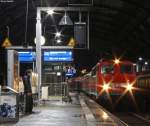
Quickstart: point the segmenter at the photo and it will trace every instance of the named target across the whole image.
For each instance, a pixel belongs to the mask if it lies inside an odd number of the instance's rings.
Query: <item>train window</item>
[[[103,64],[101,73],[103,74],[107,74],[114,73],[114,66],[111,64],[107,64],[109,65],[104,65]]]
[[[96,75],[97,67],[96,67],[92,70],[91,75],[94,76]]]
[[[126,64],[122,64],[121,63],[120,68],[121,73],[133,73],[133,66],[131,65]]]

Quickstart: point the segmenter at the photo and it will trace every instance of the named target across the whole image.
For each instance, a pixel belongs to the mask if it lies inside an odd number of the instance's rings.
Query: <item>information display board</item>
[[[33,62],[35,59],[35,52],[29,51],[21,51],[17,52],[19,53],[19,61],[22,62]]]
[[[44,54],[44,61],[60,62],[73,61],[72,52],[71,50],[63,51],[65,50],[57,50],[59,51],[54,50],[52,51],[44,51],[43,56]]]
[[[47,50],[49,51],[44,51],[43,54],[43,60],[49,62],[66,62],[66,61],[68,62],[73,61],[73,55],[71,50],[49,50],[51,51]],[[32,62],[34,61],[36,57],[35,56],[35,52],[29,51],[20,51],[18,52],[19,56],[19,61],[22,62]]]

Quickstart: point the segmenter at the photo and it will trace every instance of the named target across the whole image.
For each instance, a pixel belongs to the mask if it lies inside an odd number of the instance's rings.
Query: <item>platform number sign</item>
[[[70,68],[66,69],[66,75],[65,73],[66,77],[73,77],[76,73],[76,69],[73,67],[68,67]]]

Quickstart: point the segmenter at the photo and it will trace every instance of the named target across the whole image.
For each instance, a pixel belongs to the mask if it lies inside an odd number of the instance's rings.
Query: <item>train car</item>
[[[143,89],[140,91],[144,91],[145,92],[142,92],[147,94],[147,92],[150,93],[150,74],[140,74],[137,76],[137,80],[135,86],[136,88]]]
[[[102,97],[109,98],[114,96],[118,96],[121,97],[127,93],[127,92],[132,90],[134,83],[135,85],[136,79],[136,74],[135,70],[134,65],[132,62],[128,61],[121,61],[117,59],[115,60],[101,60],[93,67],[91,72],[84,76],[83,77],[81,81],[82,81],[82,87],[83,91],[90,95],[94,96],[96,98]]]
[[[150,112],[150,106],[149,108],[150,104],[150,73],[144,72],[140,73],[138,73],[135,85],[134,86],[136,90],[133,91],[134,96],[137,104],[142,111],[145,112]]]

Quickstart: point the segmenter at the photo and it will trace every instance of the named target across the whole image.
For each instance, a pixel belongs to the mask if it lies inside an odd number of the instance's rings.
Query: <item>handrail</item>
[[[12,88],[8,86],[4,86],[3,85],[2,90],[8,89],[13,92],[15,93],[19,93],[19,92]]]

